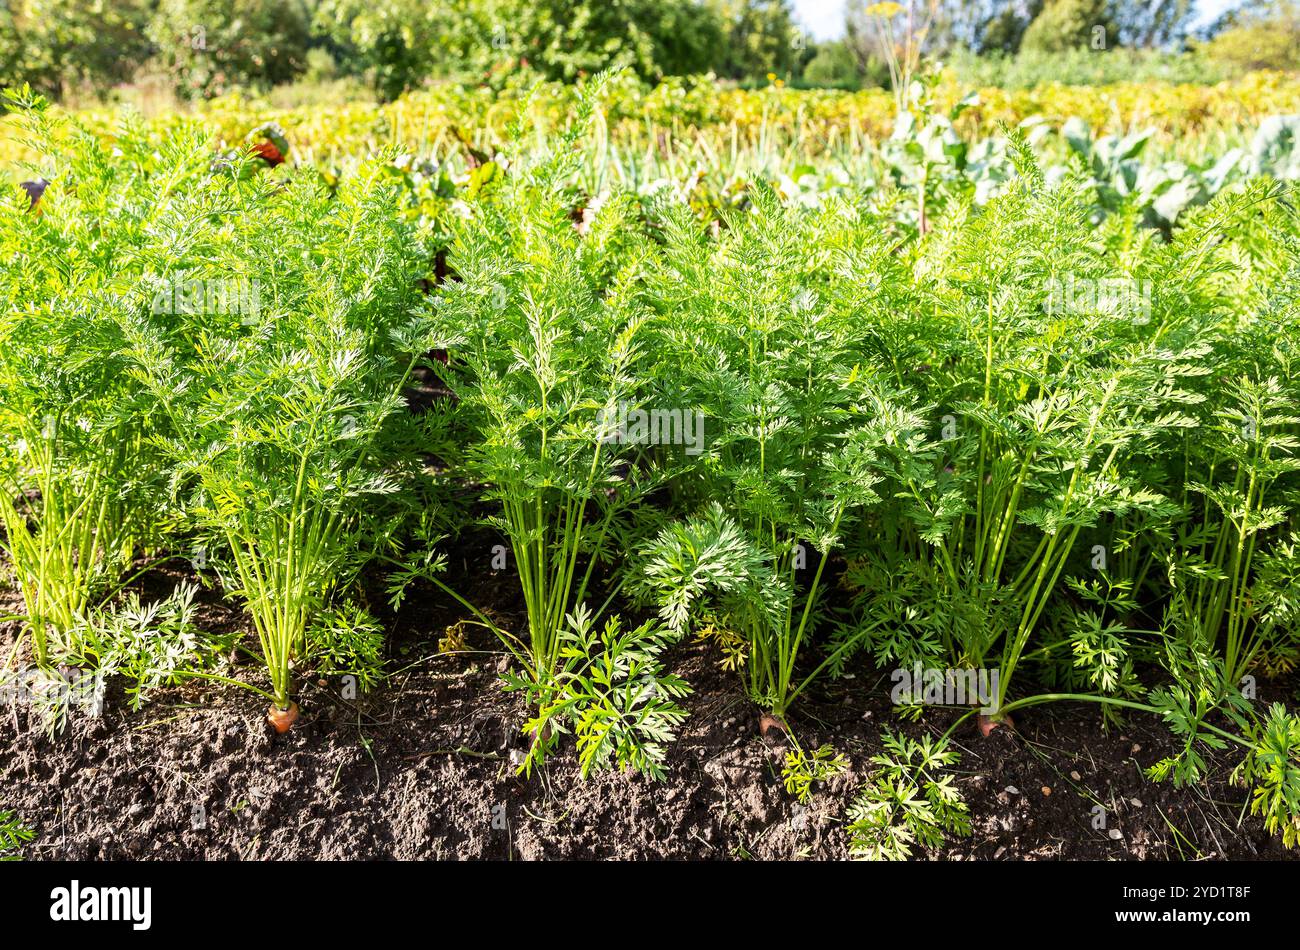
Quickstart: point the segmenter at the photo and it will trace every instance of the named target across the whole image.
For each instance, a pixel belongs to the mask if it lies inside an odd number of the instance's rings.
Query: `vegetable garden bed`
[[[1260,131],[1267,149],[1198,178],[1144,177],[1141,134],[1113,140],[1067,123],[1073,159],[1045,170],[1030,128],[968,150],[923,83],[880,158],[889,182],[814,194],[754,181],[717,208],[675,188],[584,190],[605,76],[584,85],[565,131],[547,139],[516,127],[495,157],[469,148],[465,176],[384,152],[337,176],[294,163],[282,129],[262,125],[241,148],[219,150],[197,124],[166,138],[127,120],[112,143],[58,119],[27,89],[6,94],[28,149],[50,148],[52,172],[0,200],[0,448],[5,714],[15,725],[0,753],[0,855],[89,856],[1161,857],[1277,857],[1300,841],[1300,717],[1293,711],[1300,646],[1300,333],[1300,236],[1288,118]]]
[[[262,706],[241,690],[199,683],[166,689],[143,714],[132,713],[120,691],[110,693],[102,719],[79,720],[59,743],[51,746],[36,729],[7,733],[0,750],[0,778],[14,806],[40,833],[26,853],[33,860],[218,859],[842,859],[849,855],[845,813],[881,748],[880,727],[895,716],[882,676],[866,672],[816,691],[794,721],[802,737],[843,750],[851,764],[801,805],[784,789],[779,770],[786,744],[764,739],[738,680],[718,669],[709,647],[697,643],[680,652],[674,670],[695,685],[686,726],[668,756],[668,774],[661,783],[629,773],[606,773],[584,781],[573,755],[555,757],[541,778],[525,779],[511,763],[527,750],[518,728],[526,708],[495,686],[506,655],[485,635],[464,655],[438,653],[444,626],[463,618],[456,603],[434,596],[409,602],[390,622],[391,684],[357,703],[343,700],[333,688],[307,688],[302,725],[279,737],[265,721]],[[1176,750],[1167,729],[1147,718],[1104,733],[1094,707],[1067,704],[1039,708],[1019,721],[1017,732],[981,737],[973,724],[956,737],[963,756],[956,783],[970,806],[973,833],[917,855],[950,860],[1275,859],[1293,857],[1256,817],[1242,814],[1243,792],[1223,781],[1231,756],[1211,765],[1216,779],[1184,791],[1148,782],[1141,770]],[[212,591],[202,597],[205,624],[248,630],[245,619]],[[508,612],[522,607],[491,574],[464,582],[476,595]],[[145,578],[142,589],[164,597],[179,578],[163,571]],[[947,723],[904,725],[916,737]],[[1107,809],[1106,827],[1097,827],[1097,806]]]

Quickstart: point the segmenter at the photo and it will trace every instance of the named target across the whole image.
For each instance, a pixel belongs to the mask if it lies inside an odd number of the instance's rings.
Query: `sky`
[[[817,41],[838,38],[844,34],[846,0],[792,0],[797,19]],[[1213,19],[1226,9],[1234,5],[1237,0],[1195,0],[1197,12],[1193,25],[1198,26]],[[1138,2],[1138,0],[1126,0],[1126,2]]]

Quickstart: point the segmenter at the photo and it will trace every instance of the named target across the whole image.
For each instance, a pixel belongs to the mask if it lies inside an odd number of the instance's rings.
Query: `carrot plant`
[[[1293,666],[1299,644],[1295,619],[1300,603],[1300,589],[1293,557],[1297,529],[1294,502],[1300,483],[1300,415],[1296,411],[1298,392],[1294,374],[1300,338],[1296,331],[1296,282],[1300,277],[1300,223],[1287,196],[1276,185],[1259,184],[1245,195],[1252,200],[1235,220],[1224,221],[1214,206],[1194,216],[1177,240],[1182,245],[1199,233],[1202,246],[1226,230],[1234,237],[1229,247],[1214,246],[1201,254],[1220,271],[1221,319],[1198,330],[1215,344],[1215,360],[1196,432],[1171,449],[1168,468],[1183,509],[1172,544],[1158,546],[1168,564],[1169,599],[1164,622],[1185,648],[1213,654],[1222,671],[1219,694],[1241,687],[1244,677],[1260,665],[1275,671]]]
[[[139,250],[160,200],[153,179],[139,167],[142,161],[174,162],[174,180],[193,179],[199,166],[187,157],[195,142],[187,136],[144,153],[126,129],[115,157],[96,137],[48,118],[44,102],[21,90],[6,97],[20,134],[50,176],[38,206],[23,189],[8,190],[0,204],[0,251],[7,262],[0,275],[0,522],[4,530],[3,546],[21,587],[33,659],[41,666],[80,651],[80,630],[97,604],[119,587],[135,557],[156,544],[167,519],[163,499],[164,462],[150,441],[157,431],[145,388],[129,374],[120,322],[132,309],[146,264]]]
[[[711,613],[715,627],[737,638],[750,698],[780,718],[827,661],[803,670],[798,662],[818,627],[831,559],[849,527],[878,501],[879,456],[886,443],[903,441],[920,425],[874,368],[862,360],[861,324],[891,307],[888,276],[900,276],[884,240],[863,238],[869,226],[840,205],[815,213],[784,209],[772,192],[758,192],[752,210],[728,217],[716,242],[701,235],[684,209],[668,209],[664,216],[664,262],[647,281],[657,310],[658,398],[680,412],[703,412],[708,446],[678,482],[681,504],[698,507],[684,523],[666,527],[647,551],[644,586],[674,630]],[[850,259],[882,276],[872,286],[852,289],[836,273]]]
[[[414,468],[395,435],[405,421],[403,391],[414,367],[429,348],[424,321],[413,315],[421,264],[406,224],[396,215],[397,188],[378,162],[360,168],[331,195],[313,174],[277,179],[215,173],[203,186],[226,209],[221,230],[202,243],[204,258],[174,262],[216,280],[236,273],[258,288],[253,305],[236,308],[154,307],[126,322],[137,377],[147,386],[169,430],[156,441],[172,461],[171,484],[205,557],[231,593],[244,601],[257,633],[270,682],[268,690],[245,683],[271,700],[276,728],[288,728],[297,710],[291,700],[293,667],[313,655],[312,624],[370,555],[391,548],[394,522],[386,518],[385,499],[401,497]],[[178,214],[167,221],[178,241],[185,239],[189,219]]]
[[[1178,323],[1191,301],[1204,300],[1213,267],[1184,278],[1182,286],[1146,275],[1191,270],[1197,247],[1152,264],[1109,257],[1070,181],[1047,187],[1030,158],[1020,154],[1021,175],[1010,189],[949,236],[924,249],[915,266],[935,286],[933,302],[916,314],[922,324],[878,356],[912,379],[935,413],[920,449],[891,453],[890,481],[896,488],[884,531],[901,552],[865,544],[851,578],[864,592],[859,608],[891,610],[916,634],[877,638],[877,659],[905,659],[908,650],[946,658],[957,667],[995,668],[999,674],[992,714],[1006,705],[1022,660],[1072,652],[1090,686],[1115,692],[1120,680],[1112,673],[1127,657],[1128,637],[1110,623],[1107,645],[1094,635],[1099,583],[1108,576],[1106,539],[1118,523],[1131,533],[1169,523],[1179,508],[1149,463],[1198,424],[1194,411],[1211,350],[1203,336]],[[1073,609],[1061,609],[1060,592],[1069,585],[1078,594]]]
[[[518,661],[523,673],[507,678],[508,686],[525,691],[540,715],[527,727],[533,739],[527,769],[549,752],[568,721],[577,731],[585,769],[603,762],[616,747],[618,761],[659,773],[654,747],[682,715],[672,701],[685,687],[660,675],[650,658],[661,649],[661,633],[644,626],[629,634],[603,615],[619,585],[601,591],[602,572],[629,508],[640,501],[654,477],[632,462],[640,447],[617,436],[619,414],[641,406],[643,353],[640,343],[646,314],[641,287],[647,241],[636,238],[635,204],[623,195],[605,200],[580,234],[571,215],[576,200],[569,186],[576,166],[575,142],[585,122],[583,116],[549,154],[517,167],[473,207],[472,215],[455,227],[447,262],[460,279],[443,287],[436,301],[436,321],[449,362],[440,370],[457,400],[454,424],[466,434],[460,472],[483,489],[493,511],[487,522],[506,537],[525,606],[527,633],[515,634],[482,617]],[[629,703],[611,720],[594,712],[601,700],[585,670],[592,662]],[[612,746],[595,735],[617,724]],[[587,651],[612,650],[602,662]],[[639,686],[625,679],[635,669]]]
[[[59,407],[49,400],[57,391],[50,387],[39,398],[23,401],[16,388],[0,385],[4,390],[3,426],[13,440],[0,463],[0,522],[6,531],[3,547],[13,566],[23,595],[26,623],[34,661],[42,666],[78,650],[78,630],[88,620],[91,608],[117,586],[148,530],[147,511],[140,508],[149,499],[137,477],[142,458],[131,451],[140,444],[141,429],[130,424],[107,424],[97,431],[82,427],[106,422],[95,415],[120,409],[122,404],[107,405],[96,396],[67,400]],[[25,384],[49,377],[37,375],[30,363],[19,370]],[[49,354],[66,354],[66,349],[51,347]],[[27,339],[40,340],[34,332]]]
[[[1282,486],[1300,467],[1295,451],[1300,441],[1294,433],[1300,417],[1294,414],[1295,401],[1275,376],[1258,382],[1245,377],[1226,384],[1227,406],[1218,410],[1216,422],[1188,445],[1189,460],[1207,479],[1188,483],[1190,510],[1201,517],[1184,523],[1170,570],[1173,595],[1166,617],[1179,636],[1200,649],[1215,650],[1223,665],[1224,689],[1239,684],[1268,645],[1282,651],[1293,650],[1295,609],[1300,600],[1290,556],[1271,554],[1268,538],[1287,519],[1286,507],[1274,503]]]
[[[1178,739],[1178,750],[1146,770],[1149,777],[1188,786],[1203,779],[1209,750],[1237,749],[1244,755],[1234,777],[1252,788],[1252,808],[1291,842],[1297,821],[1295,719],[1278,705],[1260,717],[1240,679],[1265,652],[1284,659],[1293,649],[1297,591],[1289,486],[1293,484],[1296,421],[1292,408],[1294,267],[1272,248],[1292,246],[1296,219],[1273,185],[1258,182],[1197,208],[1172,243],[1158,246],[1116,220],[1092,236],[1071,199],[1069,183],[1047,191],[1022,160],[1022,180],[920,261],[936,276],[940,300],[904,352],[927,398],[946,411],[938,439],[893,460],[890,541],[902,540],[902,552],[864,548],[848,579],[864,591],[855,608],[892,614],[903,629],[874,639],[878,661],[920,655],[976,666],[998,657],[1000,680],[991,711],[996,720],[1049,701],[1093,702],[1109,713],[1143,712],[1161,717]],[[856,847],[870,855],[900,854],[899,842],[933,840],[946,824],[931,807],[904,808],[885,781],[864,788],[854,823]],[[1088,289],[1122,266],[1154,283],[1154,299],[1137,311],[1091,290],[1065,308],[1034,293],[1067,272]],[[1012,688],[1012,675],[1028,659],[1051,678],[1051,657],[1063,655],[1077,688],[1038,693]],[[1164,660],[1169,682],[1145,691],[1135,679],[1133,654]],[[909,773],[934,806],[947,795],[924,769]],[[1232,286],[1245,261],[1256,277],[1248,292]],[[971,715],[971,709],[946,731],[940,749]],[[902,766],[882,762],[885,780]]]
[[[1177,306],[1164,310],[1157,332],[1165,339],[1187,338],[1206,350],[1189,413],[1195,425],[1162,444],[1145,466],[1144,475],[1176,504],[1176,512],[1161,529],[1133,535],[1126,570],[1141,618],[1160,625],[1167,665],[1177,678],[1196,680],[1213,700],[1229,702],[1251,672],[1281,671],[1294,663],[1297,644],[1294,619],[1300,590],[1289,552],[1295,544],[1294,493],[1297,482],[1294,364],[1296,359],[1295,302],[1297,219],[1287,195],[1276,183],[1261,179],[1186,213],[1172,242],[1148,242],[1143,252],[1157,280]]]
[[[21,860],[21,848],[35,838],[35,832],[29,827],[11,810],[2,810],[0,814],[0,862]]]

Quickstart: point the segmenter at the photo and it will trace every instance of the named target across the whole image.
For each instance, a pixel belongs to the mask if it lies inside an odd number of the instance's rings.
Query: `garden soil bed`
[[[829,743],[852,763],[799,806],[779,778],[782,748],[759,734],[758,718],[734,674],[721,671],[707,645],[686,642],[674,651],[672,666],[694,686],[680,740],[670,747],[666,781],[613,772],[581,780],[571,741],[531,779],[518,774],[524,703],[497,687],[506,660],[488,634],[469,634],[468,651],[440,655],[437,642],[462,614],[441,598],[410,601],[392,621],[390,678],[359,702],[342,699],[333,683],[311,680],[301,686],[302,720],[288,735],[276,736],[265,719],[265,701],[244,690],[197,681],[157,692],[141,711],[132,713],[120,688],[110,687],[101,718],[77,718],[54,740],[30,728],[23,711],[0,708],[0,808],[14,809],[38,836],[24,852],[29,859],[586,859],[840,859],[849,856],[844,813],[880,749],[881,727],[938,734],[954,713],[932,709],[920,723],[899,719],[889,701],[887,677],[862,674],[826,684],[803,701],[790,723],[806,748]],[[1057,704],[1025,710],[1014,733],[1002,728],[983,739],[972,718],[958,733],[957,783],[971,809],[973,834],[917,856],[944,859],[1244,859],[1293,857],[1245,810],[1246,792],[1227,783],[1233,755],[1212,763],[1210,781],[1186,790],[1149,783],[1141,770],[1173,751],[1176,743],[1158,721],[1143,716],[1106,731],[1094,706]],[[474,588],[473,603],[511,603],[504,576],[447,578]],[[214,629],[244,623],[238,611],[207,590],[201,620]],[[159,570],[141,581],[147,593],[163,595],[179,577]],[[13,591],[0,591],[0,614],[12,612]]]

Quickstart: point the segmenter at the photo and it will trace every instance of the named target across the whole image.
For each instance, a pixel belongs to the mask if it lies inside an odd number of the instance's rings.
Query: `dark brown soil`
[[[287,736],[273,736],[262,698],[236,688],[197,682],[159,692],[140,713],[131,712],[120,691],[111,690],[101,719],[78,718],[53,741],[25,726],[19,713],[0,709],[9,724],[0,738],[0,809],[14,809],[38,834],[24,854],[30,859],[477,858],[847,858],[846,808],[870,770],[883,727],[939,734],[954,713],[934,709],[918,724],[897,718],[886,680],[864,674],[827,684],[801,705],[789,724],[806,748],[828,743],[850,759],[850,769],[816,788],[806,807],[785,791],[780,776],[781,751],[759,735],[759,718],[734,675],[720,671],[711,648],[692,642],[678,647],[672,664],[696,689],[686,702],[691,714],[669,757],[669,777],[660,784],[633,774],[604,774],[582,781],[571,743],[531,780],[516,774],[525,716],[522,700],[497,687],[506,660],[488,635],[469,635],[469,652],[438,654],[437,641],[461,614],[436,597],[409,604],[393,622],[391,676],[385,685],[357,703],[343,700],[332,684],[309,681],[301,689],[302,720]],[[1169,732],[1153,718],[1139,718],[1106,732],[1093,706],[1055,704],[1023,711],[1014,733],[1002,728],[983,739],[972,718],[959,731],[958,785],[970,806],[974,832],[922,857],[949,859],[1240,859],[1293,857],[1245,809],[1246,791],[1227,784],[1232,755],[1214,764],[1211,781],[1188,790],[1148,783],[1141,770],[1175,750]],[[476,603],[511,603],[504,581],[493,576],[453,577],[447,581],[474,587]],[[203,620],[213,628],[240,625],[242,615],[210,592]],[[176,578],[157,571],[144,585],[163,593]]]

